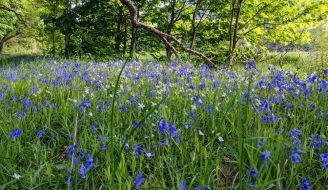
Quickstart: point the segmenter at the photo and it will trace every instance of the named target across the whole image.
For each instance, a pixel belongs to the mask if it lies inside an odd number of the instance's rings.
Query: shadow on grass
[[[23,63],[28,63],[37,59],[40,59],[46,58],[40,55],[16,55],[4,54],[0,54],[0,68],[2,68],[8,66],[17,66]]]

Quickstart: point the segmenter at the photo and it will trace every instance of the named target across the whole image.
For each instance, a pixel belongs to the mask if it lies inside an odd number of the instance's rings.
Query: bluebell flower
[[[123,113],[124,112],[128,111],[126,105],[122,107],[119,107],[119,111],[120,109]]]
[[[159,132],[160,134],[165,132],[167,127],[167,126],[165,118],[163,119],[163,123],[161,126],[159,123]]]
[[[190,111],[190,116],[193,118],[195,118],[195,113],[192,111]]]
[[[71,175],[71,167],[69,167],[67,172],[69,172],[67,173]]]
[[[41,131],[37,132],[37,136],[40,137],[41,137],[46,133],[44,131],[40,130]]]
[[[190,123],[185,123],[185,126],[188,128],[186,129],[190,129]]]
[[[124,137],[122,137],[123,141],[124,144],[126,140],[126,138]]]
[[[180,184],[181,190],[187,190],[187,185],[185,181],[181,181]],[[177,188],[179,188],[178,185]]]
[[[56,103],[53,103],[52,106],[52,108],[56,108]]]
[[[98,107],[99,114],[100,116],[103,111],[103,109],[101,105],[98,106]]]
[[[11,133],[9,137],[12,138],[19,138],[19,135],[20,137],[23,133],[21,129],[16,127],[14,131],[14,132]]]
[[[210,113],[212,116],[212,112],[210,106],[206,106],[208,107],[204,110]]]
[[[323,165],[320,165],[326,170],[328,170],[328,163],[326,162],[324,162]]]
[[[70,133],[70,137],[73,138],[74,134],[75,133]]]
[[[46,99],[44,106],[44,108],[46,108],[48,104],[48,101]]]
[[[320,155],[322,163],[323,162],[324,162],[328,161],[328,153],[324,153]]]
[[[179,144],[180,140],[180,135],[177,135],[174,137],[173,138],[177,141],[175,142]]]
[[[262,153],[260,156],[260,157],[264,162],[264,167],[268,167],[267,163],[267,159],[271,156],[270,152],[267,150],[263,152]]]
[[[306,175],[302,180],[301,182],[303,186],[304,187],[300,187],[301,189],[302,190],[310,190],[311,188],[310,184],[307,182]]]
[[[279,135],[280,133],[280,128],[278,128],[277,131],[276,135]],[[284,134],[283,130],[281,130],[281,133]]]
[[[9,100],[12,102],[16,100],[17,99],[16,96],[14,96]]]
[[[106,100],[104,104],[105,105],[105,109],[108,110],[109,110],[109,106],[110,106],[109,102]]]
[[[100,149],[105,150],[106,150],[105,144],[106,143],[102,142],[102,148]]]
[[[76,157],[73,157],[73,159],[74,165],[78,165],[78,162]]]
[[[79,151],[80,157],[82,160],[85,156],[85,154],[81,151]]]
[[[250,172],[249,170],[246,171],[246,175],[250,174],[253,178],[254,177],[255,180],[257,177],[256,173],[257,175],[259,172],[257,168],[254,169],[253,167]]]
[[[129,146],[130,145],[126,144],[124,146],[126,151],[129,147]]]
[[[133,120],[135,128],[136,127],[137,127],[139,123],[137,120]],[[141,126],[138,127],[141,129]]]
[[[6,104],[6,109],[9,110],[10,108],[9,104]]]
[[[135,152],[135,157],[138,158],[138,151],[143,150],[142,147],[135,145],[134,154]]]
[[[198,99],[200,100],[198,101],[200,105],[205,105],[205,103],[202,99]]]
[[[99,137],[100,141],[104,141],[106,138],[107,137],[102,137],[102,135],[99,135]]]
[[[202,83],[200,87],[201,89],[202,92],[203,90],[206,86],[206,83]]]
[[[71,176],[69,176],[67,182],[66,180],[66,184],[70,184],[71,182]]]
[[[299,139],[295,139],[294,142],[297,146],[301,146],[302,143],[301,142]]]
[[[95,134],[96,126],[97,126],[97,122],[95,120],[92,127],[93,129],[92,134]]]
[[[123,95],[124,95],[129,91],[127,89],[124,89]]]
[[[292,157],[292,163],[295,163],[302,162],[301,158],[299,154],[293,154]]]
[[[306,153],[297,147],[296,147],[292,149],[293,153],[296,154],[297,153],[306,154]]]
[[[325,71],[324,69],[324,74],[328,75],[328,69],[326,69]]]
[[[83,114],[84,112],[84,107],[80,107],[80,113]]]
[[[91,156],[89,152],[87,156],[88,157],[85,168],[84,170],[87,171],[89,171],[89,167],[90,169],[93,165],[94,167],[93,158],[92,160]]]
[[[192,85],[188,87],[192,90],[195,90],[196,89],[196,85]]]
[[[264,143],[265,139],[262,139],[257,146],[258,148],[262,148],[262,147]]]
[[[169,124],[170,126],[169,130],[170,132],[169,137],[174,137],[176,133],[178,133],[179,130],[175,128],[175,127],[171,122],[169,119]]]
[[[187,78],[187,82],[190,83],[191,83],[190,75],[188,75]]]
[[[143,174],[143,172],[139,173],[136,177],[134,181],[134,186],[133,184],[132,190],[133,190],[140,186],[145,180],[145,178],[142,178]]]
[[[166,145],[167,147],[168,143],[168,140],[164,138],[164,139],[161,140],[160,145],[161,146]]]
[[[291,139],[295,139],[295,135],[297,138],[297,136],[302,134],[302,131],[299,130],[295,128],[295,130],[294,128],[291,132]]]
[[[73,154],[77,148],[77,144],[74,144],[73,148],[71,145],[69,148],[69,152],[68,156],[71,157],[73,156]]]
[[[85,168],[82,162],[81,165],[81,166],[79,174],[81,174],[81,179],[84,179],[85,177]]]
[[[154,94],[155,96],[155,91],[153,90],[152,89],[150,96],[150,98],[153,98]]]

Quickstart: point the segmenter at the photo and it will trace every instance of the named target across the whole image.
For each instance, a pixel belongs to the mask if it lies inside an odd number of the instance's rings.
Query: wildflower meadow
[[[252,62],[232,70],[222,67],[217,70],[211,69],[206,65],[197,67],[189,63],[181,63],[174,61],[168,64],[155,61],[117,60],[108,62],[37,58],[24,63],[15,62],[1,67],[0,75],[0,189],[184,189],[208,190],[213,189],[327,189],[328,166],[327,129],[328,125],[327,70],[309,75],[281,70],[272,65],[260,69]]]

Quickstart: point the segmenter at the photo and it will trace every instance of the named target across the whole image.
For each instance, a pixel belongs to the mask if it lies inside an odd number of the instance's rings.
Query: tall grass
[[[0,188],[5,189],[67,189],[68,176],[71,176],[69,189],[132,189],[134,179],[139,172],[144,172],[145,182],[138,188],[159,189],[169,189],[182,188],[185,184],[188,189],[203,188],[218,189],[297,189],[304,185],[304,176],[313,189],[327,189],[327,174],[320,156],[327,152],[326,144],[328,103],[327,98],[328,83],[314,75],[304,79],[295,78],[290,72],[276,69],[262,70],[253,65],[238,68],[234,71],[225,70],[213,71],[205,66],[197,67],[177,63],[163,64],[153,61],[140,62],[119,60],[108,62],[99,62],[80,60],[29,59],[23,63],[18,61],[4,64],[0,74]],[[23,133],[17,138],[9,138],[17,126]],[[88,170],[83,170],[82,163],[85,168],[87,164],[94,163]],[[265,151],[269,151],[271,156],[263,157]],[[14,173],[21,175],[19,179],[13,177]],[[302,133],[295,135],[296,128]]]

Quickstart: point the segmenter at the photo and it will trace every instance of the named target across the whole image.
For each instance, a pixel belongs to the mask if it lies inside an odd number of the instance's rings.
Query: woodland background
[[[138,21],[153,27],[164,33],[175,37],[186,46],[203,54],[216,64],[235,64],[244,63],[251,60],[260,62],[266,59],[275,52],[282,54],[289,52],[296,52],[295,59],[308,53],[315,52],[328,47],[322,42],[328,42],[327,27],[327,1],[294,0],[288,1],[265,0],[261,1],[249,0],[151,0],[147,0],[132,1],[138,12]],[[124,58],[135,47],[135,51],[144,59],[166,60],[174,57],[172,49],[163,43],[162,39],[146,30],[136,27],[131,24],[129,9],[117,0],[110,1],[98,0],[0,0],[0,54],[27,54],[63,57],[85,56],[90,53],[95,59],[103,58],[110,59]],[[202,63],[201,58],[180,50],[177,45],[169,41],[179,52],[182,60],[186,61],[191,59],[195,63]]]

